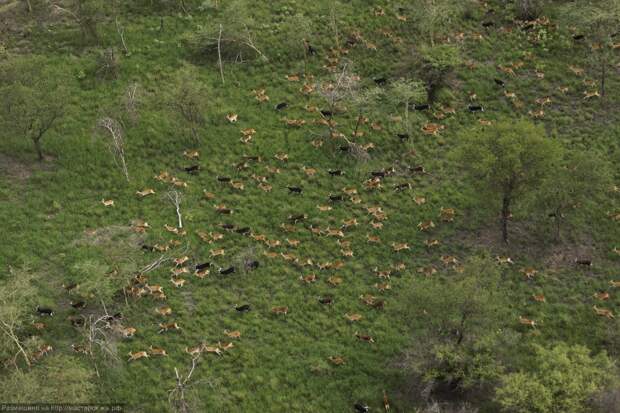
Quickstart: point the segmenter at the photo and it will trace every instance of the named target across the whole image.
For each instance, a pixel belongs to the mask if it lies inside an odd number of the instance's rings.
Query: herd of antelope
[[[186,255],[175,256],[169,268],[169,276],[163,284],[152,283],[148,274],[137,274],[123,290],[124,295],[138,300],[149,296],[154,304],[152,311],[161,321],[154,325],[138,327],[125,325],[121,313],[110,318],[109,329],[129,342],[145,328],[163,334],[184,334],[183,324],[175,319],[177,311],[167,304],[168,296],[193,284],[206,283],[209,277],[232,276],[239,272],[258,268],[259,260],[253,260],[240,269],[230,262],[220,267],[214,260],[225,261],[233,255],[222,245],[233,237],[248,237],[263,254],[261,259],[291,266],[298,272],[299,288],[310,288],[317,283],[327,283],[335,293],[317,298],[317,306],[331,306],[346,287],[345,269],[359,256],[357,240],[361,237],[365,248],[375,248],[391,255],[395,261],[367,271],[369,278],[368,291],[359,296],[359,303],[370,311],[382,311],[388,304],[387,296],[392,289],[391,278],[405,272],[414,255],[422,251],[433,251],[443,244],[435,235],[438,228],[453,223],[459,214],[454,208],[441,206],[430,219],[421,220],[414,226],[427,238],[418,246],[408,239],[385,241],[389,236],[384,229],[393,210],[371,199],[376,192],[413,201],[404,207],[408,210],[427,203],[427,198],[417,191],[419,180],[431,176],[422,165],[393,165],[372,171],[361,182],[342,184],[352,171],[311,167],[280,150],[269,157],[255,155],[243,156],[234,165],[234,176],[216,175],[211,185],[219,189],[201,190],[202,196],[217,217],[229,221],[207,229],[165,225],[162,231],[172,238],[143,248],[149,252],[166,253],[180,246],[194,234],[207,249],[209,258]],[[314,193],[316,179],[322,177],[332,181],[332,191],[321,199],[312,210],[288,215],[275,230],[279,235],[264,233],[254,228],[240,227],[229,222],[238,215],[234,204],[223,199],[227,190],[237,194],[254,191],[263,197],[278,190],[288,194],[291,207],[300,199]],[[146,200],[170,186],[181,191],[191,191],[199,185],[196,180],[201,170],[199,149],[189,149],[183,152],[184,161],[194,164],[180,169],[189,175],[184,180],[165,170],[154,177],[152,184],[135,192],[137,199]],[[283,128],[298,128],[327,125],[330,129],[330,137],[313,139],[309,144],[317,151],[325,150],[328,141],[345,136],[342,131],[337,131],[333,113],[306,104],[307,119],[283,118]],[[190,358],[210,353],[221,358],[236,347],[233,342],[241,340],[242,332],[238,330],[223,330],[221,339],[211,342],[190,343],[183,350]],[[254,142],[267,134],[244,123],[243,114],[229,112],[222,116],[232,129],[240,126],[240,143],[250,152]],[[421,134],[438,135],[447,128],[440,121],[457,113],[455,109],[441,106],[435,112],[430,104],[415,105],[415,110],[428,111],[434,120],[421,126]],[[316,84],[312,75],[289,74],[284,81],[288,84],[300,83],[299,92],[306,101],[321,90],[335,87],[332,83]],[[418,267],[414,272],[429,277],[444,269],[463,272],[459,258],[443,254],[436,263]],[[333,260],[323,261],[298,253],[305,242],[331,246]],[[168,356],[168,351],[160,346],[151,345],[147,348],[136,348],[128,353],[128,362]],[[592,295],[594,313],[609,320],[614,318],[613,311],[602,306],[611,296],[608,291],[598,291]],[[383,129],[382,123],[360,116],[358,122],[361,126],[350,139],[358,139]],[[506,99],[517,108],[524,106],[508,80],[493,79]],[[527,112],[534,118],[545,117],[545,108],[554,103],[551,96],[535,98],[536,106]],[[292,317],[297,308],[276,302],[269,309],[271,317]],[[526,62],[519,61],[497,67],[501,75],[516,78]],[[326,68],[334,72],[338,67],[340,57],[349,50],[333,50],[327,55]],[[456,42],[479,41],[484,35],[477,33],[457,33],[444,41]],[[351,339],[370,345],[380,345],[381,339],[356,330]],[[342,323],[361,324],[365,315],[352,309],[342,315]],[[258,105],[269,105],[270,97],[265,87],[251,92]],[[485,112],[476,93],[470,92],[468,111],[474,113]],[[346,44],[352,48],[361,43],[371,50],[377,48],[356,32]],[[148,223],[141,219],[132,222],[132,230],[143,235],[153,230]],[[536,320],[521,316],[515,322],[534,329],[540,325]],[[533,280],[540,273],[536,268],[526,267],[521,269],[526,280]],[[336,367],[347,363],[345,356],[333,354],[327,360]],[[230,308],[240,314],[254,310],[250,303],[242,303]],[[31,356],[36,361],[52,350],[52,346],[44,345]],[[382,32],[388,40],[397,43],[403,40],[387,29]],[[355,143],[364,152],[374,151],[376,143]],[[72,314],[69,320],[76,328],[84,325],[84,319]],[[515,265],[511,257],[497,256],[498,265]],[[283,101],[274,106],[279,114],[293,105]],[[532,300],[540,304],[547,302],[543,293],[533,293]],[[37,307],[39,316],[53,316],[53,309]],[[575,76],[584,77],[584,69],[570,65],[569,69]],[[586,89],[583,100],[598,98],[598,93]],[[114,200],[101,199],[104,208],[118,207]],[[299,182],[283,184],[288,176],[304,176]],[[74,352],[86,353],[84,344],[73,343]],[[548,19],[538,19],[532,25],[549,25]],[[74,309],[82,310],[86,302],[73,302]],[[334,216],[337,211],[349,214],[344,220]],[[364,404],[355,404],[360,413],[369,409]],[[620,288],[620,281],[611,280],[610,288]],[[373,14],[379,17],[387,14],[378,7]],[[79,288],[74,284],[65,288],[72,294]],[[481,125],[491,125],[491,120],[478,118]],[[560,94],[569,93],[569,87],[559,86]],[[387,79],[374,79],[378,85],[386,84]],[[401,141],[408,139],[409,134],[397,134]],[[43,329],[45,324],[37,321],[34,328]],[[545,78],[543,72],[536,70],[537,79]],[[390,120],[397,123],[403,119],[393,115]],[[477,66],[470,61],[467,66],[473,71]],[[389,403],[384,393],[384,406],[389,410]],[[300,234],[311,242],[297,239]],[[399,22],[407,19],[403,16],[397,16]],[[584,78],[584,85],[593,86]],[[322,226],[316,222],[330,222]],[[351,147],[344,145],[345,152]]]

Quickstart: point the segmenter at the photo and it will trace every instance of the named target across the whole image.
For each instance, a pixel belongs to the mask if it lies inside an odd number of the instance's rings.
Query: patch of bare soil
[[[4,154],[0,153],[0,178],[5,177],[9,180],[16,183],[24,183],[31,177],[34,172],[49,170],[52,168],[54,158],[46,156],[43,162],[32,160],[34,161],[28,163],[13,158]]]
[[[131,226],[114,225],[93,229],[87,229],[80,238],[76,239],[74,243],[76,245],[96,246],[104,248],[123,249],[127,250],[140,247],[144,242],[145,237],[144,234],[136,233]]]

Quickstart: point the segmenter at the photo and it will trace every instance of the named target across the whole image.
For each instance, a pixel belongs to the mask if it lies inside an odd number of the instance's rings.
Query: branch
[[[178,228],[181,229],[182,227],[182,218],[180,210],[181,197],[177,190],[173,190],[175,191],[168,191],[167,195],[169,199],[172,203],[175,206],[178,219]]]
[[[221,40],[222,32],[223,28],[221,23],[219,26],[219,34],[217,42],[218,59],[218,63],[222,82],[223,86],[225,83],[223,69],[221,54]]]

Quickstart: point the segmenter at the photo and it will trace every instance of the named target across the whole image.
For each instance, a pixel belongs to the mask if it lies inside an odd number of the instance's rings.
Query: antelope
[[[371,223],[370,223],[374,230],[375,229],[381,229],[383,227],[383,223],[379,222],[371,221]]]
[[[329,359],[328,360],[335,365],[341,365],[345,363],[345,359],[343,357],[339,356],[331,356],[327,358]]]
[[[149,291],[150,294],[159,293],[163,294],[163,287],[159,285],[153,285],[145,284],[145,288]]]
[[[436,239],[426,239],[424,242],[427,248],[435,247],[440,245],[440,241]]]
[[[426,203],[426,198],[422,196],[417,196],[414,198],[414,202],[418,205],[422,205]]]
[[[141,191],[137,191],[136,194],[141,197],[145,197],[149,195],[155,194],[155,192],[153,189],[149,188],[148,188]]]
[[[313,273],[305,276],[300,276],[299,278],[302,282],[307,283],[312,283],[316,282],[317,279],[316,274]]]
[[[403,250],[410,250],[410,245],[409,247],[408,243],[392,243],[392,247],[395,252],[399,252]]]
[[[233,348],[234,346],[233,342],[230,342],[222,344],[222,343],[218,341],[218,345],[222,350],[226,351]]]
[[[519,323],[523,325],[529,326],[533,328],[535,328],[537,324],[535,321],[521,316],[519,316]]]
[[[279,307],[273,307],[271,308],[271,312],[274,314],[280,314],[287,315],[289,310],[287,306],[281,306]]]
[[[74,352],[79,353],[90,355],[91,353],[91,352],[86,346],[74,344],[71,344],[71,347]]]
[[[359,340],[367,342],[371,344],[376,342],[375,341],[372,336],[366,335],[360,335],[356,330],[355,334],[355,338],[356,336]]]
[[[317,209],[322,212],[326,212],[332,210],[332,207],[328,205],[316,205]]]
[[[597,315],[605,317],[609,319],[614,319],[615,317],[613,314],[611,310],[607,309],[599,308],[595,305],[592,307]]]
[[[123,328],[121,327],[119,331],[121,335],[125,338],[132,338],[135,334],[137,332],[136,328],[131,327]]]
[[[294,248],[299,246],[300,242],[299,240],[294,240],[296,239],[291,240],[287,238],[285,240],[291,247],[295,247]]]
[[[291,82],[295,82],[300,80],[300,79],[299,75],[293,74],[289,75],[286,75],[286,79]]]
[[[185,150],[183,153],[184,156],[189,159],[196,159],[199,157],[199,153],[197,150],[193,150],[191,151]]]
[[[179,229],[175,227],[170,226],[166,224],[164,226],[165,230],[171,233],[177,234],[179,233]]]
[[[446,265],[454,265],[458,264],[458,260],[456,257],[448,255],[443,255],[442,254],[441,259],[445,266]]]
[[[484,126],[490,126],[492,125],[492,121],[484,119],[479,119],[479,123]]]
[[[373,285],[376,288],[380,291],[382,292],[386,290],[390,290],[391,288],[390,284],[388,283],[377,283]]]
[[[344,234],[342,230],[337,229],[333,229],[327,228],[326,233],[327,236],[340,237],[340,238],[344,237]]]
[[[320,270],[324,270],[333,268],[333,263],[331,262],[327,262],[323,263],[320,263],[317,265]]]
[[[359,321],[364,317],[360,314],[354,313],[352,314],[345,313],[344,317],[350,322],[355,322]]]
[[[241,336],[241,332],[237,330],[233,331],[224,330],[224,334],[231,338],[235,339],[239,339]]]
[[[187,347],[185,348],[185,352],[189,354],[193,357],[200,355],[202,352],[203,348],[202,344],[200,345],[199,345],[191,347]]]
[[[613,287],[618,288],[620,288],[620,281],[617,281],[612,280],[608,283]]]
[[[160,334],[164,332],[166,332],[170,330],[181,330],[181,327],[175,322],[171,323],[160,323],[159,326],[160,330],[159,331]]]
[[[175,277],[177,277],[183,274],[187,274],[191,272],[189,270],[187,267],[183,267],[179,268],[171,268],[170,271]]]
[[[152,294],[155,299],[162,300],[166,300],[166,295],[162,292],[157,291]]]
[[[442,221],[447,222],[452,222],[454,219],[456,212],[453,208],[445,208],[441,207],[440,210],[440,217]]]
[[[430,229],[435,227],[435,225],[431,219],[430,221],[422,222],[420,222],[417,226],[420,231],[427,231]]]
[[[245,187],[243,182],[239,181],[231,181],[230,184],[234,190],[235,189],[238,190],[243,191]]]
[[[280,253],[280,256],[286,261],[295,261],[298,259],[294,254]]]
[[[49,353],[49,352],[53,351],[53,347],[50,345],[41,345],[38,351],[34,352],[32,355],[32,359],[34,360],[38,360]]]
[[[306,124],[306,121],[302,119],[284,119],[284,120],[288,127],[289,126],[295,126],[297,127],[302,126]]]
[[[570,65],[568,67],[575,75],[579,76],[583,76],[584,74],[584,69]]]
[[[317,172],[318,171],[314,168],[309,168],[305,166],[303,166],[302,169],[305,173],[306,175],[310,177],[315,175]]]
[[[162,316],[167,316],[172,314],[172,310],[171,307],[167,306],[163,306],[156,309],[155,308],[155,312]]]
[[[367,242],[372,243],[380,243],[381,241],[380,237],[376,236],[372,236],[369,234],[366,235],[367,241]]]
[[[183,287],[185,285],[186,281],[185,279],[179,278],[175,278],[171,277],[170,280],[173,285],[177,288]]]
[[[280,256],[281,255],[276,252],[270,251],[265,251],[264,254],[266,256],[269,258],[275,258]]]
[[[324,144],[323,140],[319,139],[315,139],[311,141],[311,143],[314,147],[318,149],[319,148]]]
[[[32,324],[35,329],[40,330],[44,329],[46,328],[46,324],[39,322],[33,322]]]
[[[433,135],[437,135],[441,130],[445,129],[445,126],[434,123],[426,123],[421,129],[423,133]]]
[[[202,350],[208,353],[214,353],[218,355],[219,356],[223,356],[223,353],[219,347],[215,346],[210,346],[204,345]]]
[[[266,235],[262,234],[258,234],[250,233],[250,237],[256,241],[263,242],[267,240]]]
[[[149,350],[150,355],[155,356],[160,356],[164,357],[168,355],[165,349],[151,346],[150,345]]]
[[[360,295],[359,299],[360,298],[366,305],[373,305],[376,301],[376,297],[373,296],[369,294],[364,294],[366,295]]]
[[[515,99],[517,98],[516,93],[512,92],[507,92],[509,91],[504,90],[504,94],[506,98],[511,99]]]
[[[343,261],[336,261],[332,264],[332,268],[337,270],[338,269],[342,268],[345,264]]]
[[[341,249],[341,255],[344,257],[353,257],[354,253],[352,250],[349,250]]]
[[[357,226],[358,224],[357,220],[354,218],[347,220],[342,220],[343,224],[341,228],[346,229],[352,226]]]
[[[114,206],[114,201],[112,200],[108,200],[102,199],[101,201],[103,205],[107,207],[112,206]]]
[[[390,411],[390,406],[386,391],[384,389],[383,394],[383,403],[385,411],[388,412]]]
[[[128,362],[135,361],[144,358],[149,358],[149,356],[147,352],[145,351],[140,351],[133,353],[131,351],[128,353],[129,357]]]
[[[360,197],[358,196],[352,196],[354,197],[350,197],[350,201],[354,204],[360,204],[362,201]]]
[[[231,123],[233,123],[237,122],[238,118],[238,114],[234,113],[229,113],[226,115],[226,119]]]
[[[278,240],[266,240],[264,243],[270,248],[274,248],[280,246],[281,244],[282,243]]]
[[[392,273],[392,271],[390,270],[378,271],[378,269],[379,268],[375,267],[374,271],[380,279],[381,278],[389,279]]]
[[[600,292],[594,294],[594,297],[597,299],[602,301],[607,300],[610,298],[610,294],[609,293],[604,291],[600,291]]]
[[[520,270],[526,277],[526,278],[531,279],[536,275],[538,271],[535,269],[531,267],[527,267]]]
[[[213,249],[209,251],[211,252],[210,253],[211,257],[224,256],[225,254],[225,250],[223,249]]]
[[[546,299],[544,295],[542,294],[533,294],[532,297],[535,301],[540,302],[546,302]]]
[[[584,100],[590,99],[596,97],[600,97],[600,95],[598,91],[591,92],[585,91],[584,92]]]
[[[196,270],[194,273],[195,276],[201,279],[202,279],[209,275],[210,274],[210,270],[207,268],[200,270]]]
[[[330,276],[327,280],[328,283],[333,286],[337,286],[341,284],[343,280],[342,279],[341,277],[334,276]]]
[[[429,277],[437,273],[437,269],[431,265],[427,266],[418,268],[418,273],[422,273],[427,277]]]
[[[289,158],[288,154],[284,153],[276,153],[274,156],[276,159],[282,162],[286,162],[290,159]]]
[[[514,263],[510,257],[496,256],[496,261],[500,264],[514,264]]]
[[[344,187],[346,188],[342,188],[342,192],[350,196],[359,194],[356,188],[348,188]]]

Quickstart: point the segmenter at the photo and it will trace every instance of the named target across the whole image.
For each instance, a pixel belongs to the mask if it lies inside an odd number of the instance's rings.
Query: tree
[[[555,234],[556,240],[560,239],[562,226],[569,217],[578,213],[588,211],[588,207],[601,200],[606,190],[612,186],[611,172],[608,164],[593,152],[570,151],[566,153],[560,164],[551,170],[549,175],[534,195],[534,202],[542,207],[555,222]]]
[[[76,23],[79,26],[85,40],[90,40],[97,44],[100,40],[100,36],[98,30],[98,25],[100,21],[105,13],[108,2],[97,0],[72,0],[67,3],[56,0],[52,0],[50,3],[53,13],[61,14],[71,17]]]
[[[34,274],[26,270],[16,270],[10,269],[8,280],[0,284],[0,337],[4,337],[0,341],[0,354],[10,356],[13,364],[17,367],[17,358],[21,356],[26,364],[30,367],[31,361],[25,346],[19,335],[20,331],[25,325],[27,321],[27,316],[34,311],[34,306],[33,301],[35,296],[36,290],[32,283],[34,279]]]
[[[207,105],[208,98],[206,88],[203,84],[198,75],[198,69],[192,66],[186,65],[177,72],[176,79],[176,83],[173,87],[173,91],[169,101],[170,106],[177,116],[187,124],[194,140],[199,141],[198,129],[205,124],[205,120],[204,111]]]
[[[515,3],[515,14],[517,18],[524,21],[528,21],[533,20],[539,17],[542,12],[543,6],[543,0],[517,0]]]
[[[502,385],[496,392],[496,398],[506,411],[520,413],[577,413],[588,411],[586,404],[591,397],[606,386],[613,377],[613,363],[604,351],[592,357],[588,348],[580,345],[569,346],[563,342],[548,349],[538,345],[534,345],[534,358],[531,371],[511,373],[503,378]]]
[[[48,356],[44,363],[25,371],[16,370],[5,376],[0,381],[0,400],[7,403],[84,403],[91,402],[96,392],[96,388],[92,380],[94,374],[81,364],[80,360],[74,357],[60,354]]]
[[[424,87],[420,82],[409,79],[404,79],[402,78],[397,80],[390,85],[389,98],[398,106],[402,105],[404,109],[404,115],[405,123],[408,132],[410,132],[409,113],[409,108],[411,103],[423,99],[424,93]]]
[[[122,124],[118,121],[110,117],[104,116],[97,121],[96,130],[105,141],[109,151],[113,156],[114,160],[121,169],[128,183],[130,181],[125,156],[125,148],[124,129]]]
[[[447,83],[457,66],[461,64],[461,58],[459,49],[455,46],[449,45],[439,45],[434,47],[422,46],[419,50],[421,64],[420,73],[421,78],[426,82],[427,100],[431,104],[436,100],[437,94]]]
[[[416,15],[415,22],[416,26],[428,40],[431,46],[435,46],[436,41],[438,36],[448,32],[452,27],[454,22],[462,11],[463,7],[461,2],[455,2],[451,0],[422,0],[415,10]]]
[[[435,387],[442,386],[451,390],[462,389],[490,384],[496,381],[504,368],[505,361],[510,353],[515,336],[510,330],[505,328],[505,321],[512,318],[507,314],[505,297],[500,288],[500,275],[496,264],[487,258],[474,258],[465,264],[464,271],[445,280],[430,278],[418,280],[403,302],[404,308],[399,308],[398,312],[404,312],[411,326],[415,343],[406,355],[406,367],[421,377],[423,382]]]
[[[364,114],[369,112],[376,105],[383,93],[383,89],[379,87],[371,87],[359,90],[358,90],[351,94],[350,105],[357,115],[356,117],[353,136],[357,136],[359,128],[364,118]]]
[[[575,20],[585,33],[587,33],[587,38],[591,39],[592,59],[599,71],[599,93],[603,98],[606,94],[606,83],[608,74],[614,55],[614,51],[613,47],[614,41],[613,35],[616,34],[620,25],[620,3],[616,0],[604,0],[597,2],[580,2],[577,4],[567,4],[568,10],[566,14],[571,16],[573,25]]]
[[[66,81],[60,74],[49,67],[43,58],[37,57],[20,57],[0,62],[0,94],[3,98],[0,104],[0,128],[6,136],[16,135],[30,140],[33,144],[37,153],[39,161],[43,160],[42,140],[62,116],[64,112],[67,100]]]
[[[460,145],[454,155],[458,163],[459,173],[463,172],[472,186],[481,191],[480,202],[486,204],[495,200],[501,204],[501,230],[503,242],[508,242],[508,224],[514,204],[526,195],[533,193],[553,169],[558,166],[562,147],[559,143],[546,137],[544,128],[523,120],[501,120],[488,127],[476,127],[462,134]],[[490,198],[481,195],[487,194]]]

